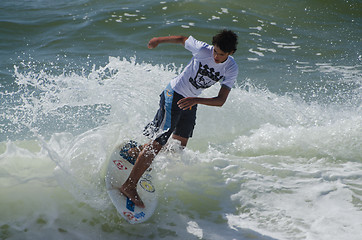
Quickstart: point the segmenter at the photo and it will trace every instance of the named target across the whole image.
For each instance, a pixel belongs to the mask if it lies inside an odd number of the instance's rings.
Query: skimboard
[[[107,192],[112,202],[120,215],[131,224],[140,223],[145,221],[151,217],[157,205],[157,199],[156,190],[152,182],[151,168],[148,169],[143,175],[139,181],[137,187],[137,191],[140,197],[145,204],[145,208],[140,208],[134,205],[132,201],[121,193],[119,189],[128,177],[133,167],[134,163],[133,159],[125,154],[129,147],[137,146],[136,141],[129,141],[123,143],[114,149],[108,162],[107,173],[105,179]]]

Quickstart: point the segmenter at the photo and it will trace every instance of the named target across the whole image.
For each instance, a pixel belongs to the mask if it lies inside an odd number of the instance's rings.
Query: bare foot
[[[136,187],[133,186],[133,184],[127,184],[127,180],[122,186],[120,189],[120,192],[125,196],[129,198],[136,206],[141,208],[145,208],[145,206],[143,202],[139,196],[137,192]]]

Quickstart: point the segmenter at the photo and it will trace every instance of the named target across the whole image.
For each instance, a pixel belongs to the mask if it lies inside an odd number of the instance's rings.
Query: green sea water
[[[361,110],[362,48],[362,2],[357,0],[219,1],[208,0],[142,1],[89,0],[75,1],[33,0],[21,1],[0,0],[0,239],[278,239],[359,239],[362,233],[362,114]],[[191,54],[180,45],[165,44],[151,50],[146,47],[149,39],[156,36],[185,35],[210,43],[213,35],[225,28],[235,31],[239,37],[238,48],[234,56],[239,68],[237,83],[223,108],[199,107],[194,135],[185,151],[166,150],[154,161],[155,181],[159,194],[159,204],[153,217],[145,224],[128,225],[117,213],[106,193],[104,179],[108,157],[115,145],[127,139],[147,142],[141,133],[143,128],[153,117],[157,108],[159,94],[172,77],[176,76],[190,60]],[[218,85],[206,90],[203,96],[216,96]],[[171,143],[169,148],[177,148],[177,143]]]

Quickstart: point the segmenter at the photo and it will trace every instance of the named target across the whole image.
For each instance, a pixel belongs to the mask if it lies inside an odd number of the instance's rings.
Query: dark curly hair
[[[230,52],[234,53],[237,49],[238,40],[237,42],[238,37],[233,31],[224,29],[225,30],[220,31],[217,35],[214,36],[212,40],[212,44],[218,46],[223,52],[232,53]]]

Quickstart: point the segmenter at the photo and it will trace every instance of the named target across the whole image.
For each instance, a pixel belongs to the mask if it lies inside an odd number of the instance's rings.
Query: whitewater
[[[136,63],[135,59],[122,59],[111,56],[107,65],[92,70],[88,75],[68,74],[55,75],[34,72],[20,73],[15,70],[20,92],[10,94],[21,94],[23,105],[16,106],[8,116],[9,121],[25,125],[20,131],[32,134],[37,138],[2,142],[0,146],[1,154],[1,235],[3,239],[117,239],[121,236],[128,239],[299,239],[357,239],[361,232],[361,117],[360,108],[323,105],[314,102],[308,103],[295,96],[281,96],[248,84],[234,88],[225,106],[216,110],[211,107],[200,107],[194,136],[185,151],[178,151],[177,142],[171,142],[168,150],[164,151],[154,162],[155,184],[159,190],[159,204],[153,217],[143,225],[131,226],[118,216],[106,193],[104,179],[107,160],[114,146],[127,139],[148,142],[141,133],[144,126],[152,118],[158,102],[154,101],[169,79],[175,76],[181,69],[174,66],[153,65],[146,63]],[[205,96],[214,96],[217,92],[217,88],[206,91]]]
[[[137,239],[273,240],[359,240],[362,235],[362,111],[361,105],[362,61],[362,2],[358,0],[309,1],[199,0],[130,1],[96,0],[0,0],[0,240],[41,239],[85,239],[90,240]],[[173,77],[180,73],[193,56],[180,45],[166,44],[151,50],[146,47],[149,39],[156,36],[185,35],[210,43],[214,34],[225,28],[232,30],[239,35],[238,49],[233,56],[239,68],[239,78],[222,108],[199,105],[194,133],[185,150],[181,151],[177,142],[172,141],[153,163],[153,182],[158,192],[158,205],[154,214],[146,223],[131,226],[119,216],[107,194],[104,182],[108,158],[115,146],[130,138],[144,144],[149,140],[142,135],[143,128],[153,118],[158,107],[159,95]],[[203,97],[215,97],[220,87],[216,84],[203,93]]]

